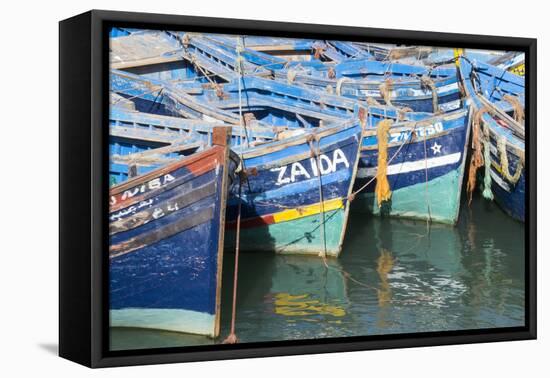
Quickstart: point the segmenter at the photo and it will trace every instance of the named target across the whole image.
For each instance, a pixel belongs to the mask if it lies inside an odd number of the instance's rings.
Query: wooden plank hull
[[[395,155],[394,159],[388,163],[387,176],[392,192],[391,199],[379,206],[374,192],[377,181],[372,179],[377,175],[378,145],[376,135],[364,136],[355,188],[357,189],[372,181],[358,197],[356,210],[366,210],[378,215],[430,220],[445,223],[454,224],[458,220],[461,193],[467,150],[467,143],[469,132],[468,111],[462,110],[446,116],[436,117],[417,123],[411,123],[406,127],[400,127],[398,131],[390,131],[391,135],[388,148],[388,160]]]
[[[497,148],[496,140],[491,139],[491,186],[494,196],[495,201],[508,215],[517,220],[523,222],[525,221],[525,178],[524,173],[521,174],[518,182],[513,184],[503,176],[501,168],[501,160]],[[519,166],[520,159],[513,150],[507,150],[509,169],[514,175]],[[519,167],[520,170],[524,167]]]
[[[329,256],[338,256],[341,251],[347,222],[349,203],[348,196],[351,192],[357,167],[361,137],[361,126],[357,123],[323,130],[317,130],[279,143],[244,151],[243,156],[245,169],[250,172],[242,188],[241,229],[240,244],[242,250],[257,251],[267,251],[291,254],[325,254]],[[228,205],[228,226],[227,244],[231,245],[234,240],[234,231],[238,208],[238,189],[234,185]],[[320,149],[319,170],[316,157],[312,156],[312,144],[315,151],[318,147],[316,141],[308,142],[312,135],[318,135]]]
[[[419,82],[405,85],[401,85],[397,82],[393,84],[393,89],[389,91],[389,97],[393,105],[407,107],[416,112],[427,112],[431,113],[440,112],[448,112],[456,110],[461,107],[460,94],[457,81],[456,76],[443,80],[439,80],[435,82],[435,92],[437,99],[438,108],[434,109],[434,104],[432,91],[428,88],[422,88]],[[363,100],[373,98],[384,104],[384,100],[379,89],[371,89],[366,86],[349,84],[349,86],[343,83],[341,91],[342,96]]]
[[[397,79],[392,82],[391,88],[388,92],[389,99],[393,105],[407,107],[416,112],[448,112],[456,110],[461,107],[461,97],[457,81],[457,76],[453,75],[446,78],[434,79],[434,85],[438,108],[434,110],[433,94],[431,89],[427,87],[423,87],[418,79]],[[368,99],[374,99],[381,103],[385,103],[383,96],[380,90],[380,86],[384,83],[384,79],[372,80],[355,80],[351,78],[330,79],[304,75],[297,75],[295,81],[302,83],[308,87],[326,92],[338,93],[342,96],[352,99],[364,101]]]
[[[219,312],[221,269],[225,216],[225,199],[229,178],[236,165],[229,157],[228,148],[219,146],[214,147],[115,186],[110,189],[110,297],[110,325],[114,327],[132,327],[149,328],[206,335],[214,337],[219,334]]]
[[[506,213],[516,220],[524,222],[525,218],[525,144],[524,140],[525,126],[506,114],[507,109],[502,106],[502,100],[505,95],[514,96],[522,106],[524,102],[524,79],[500,69],[465,59],[461,59],[460,68],[466,92],[470,98],[472,110],[476,112],[484,110],[480,115],[480,129],[484,133],[479,142],[483,147],[488,138],[490,165],[489,172],[490,176],[491,190],[494,200]],[[506,154],[506,161],[503,161],[504,154]],[[486,178],[484,172],[480,177]],[[474,70],[476,75],[471,75]],[[476,78],[475,82],[472,77]]]

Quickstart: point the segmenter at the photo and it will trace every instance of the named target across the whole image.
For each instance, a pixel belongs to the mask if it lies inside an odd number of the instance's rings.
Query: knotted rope
[[[402,108],[397,108],[398,120],[403,121],[401,120],[405,120],[406,116],[407,113],[412,112],[413,112],[413,109],[409,107],[400,107]]]
[[[368,97],[367,96],[366,101],[369,106],[381,106],[380,102],[379,102],[373,97]]]
[[[477,178],[477,170],[484,164],[484,160],[482,152],[481,137],[481,132],[480,127],[483,114],[489,111],[489,108],[484,107],[477,111],[474,115],[472,119],[472,144],[473,154],[470,163],[468,175],[467,189],[468,199],[468,204],[471,204],[474,189],[475,189]]]
[[[502,175],[513,185],[517,183],[522,173],[524,161],[524,156],[519,156],[519,160],[516,169],[515,173],[512,175],[509,170],[509,165],[508,156],[506,148],[507,144],[506,138],[503,136],[498,139],[497,144],[497,148],[499,152],[500,164],[500,170]]]
[[[321,56],[324,55],[325,48],[322,46],[315,46],[314,48],[313,46],[314,54],[314,58],[316,59],[320,59]]]
[[[391,90],[393,86],[393,81],[391,78],[387,78],[379,87],[379,90],[384,101],[386,105],[390,106],[394,106],[393,105],[391,101]]]
[[[338,79],[336,86],[336,95],[340,96],[342,95],[341,91],[343,83],[345,82],[349,82],[352,80],[346,77],[340,77],[342,78]]]
[[[441,112],[440,108],[439,110],[437,89],[435,83],[429,76],[424,75],[420,77],[420,82],[421,88],[428,88],[431,90],[432,96],[432,101],[433,113],[436,114],[442,113]]]
[[[516,96],[506,94],[508,95],[503,95],[503,99],[511,105],[513,109],[513,118],[519,123],[523,123],[525,115],[523,106],[520,101]]]

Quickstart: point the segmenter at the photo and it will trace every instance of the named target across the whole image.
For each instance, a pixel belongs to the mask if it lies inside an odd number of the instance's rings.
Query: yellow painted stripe
[[[462,48],[454,48],[454,56],[455,58],[459,58],[460,56],[464,55],[464,49]],[[457,59],[455,64],[458,66],[460,65],[460,61]]]
[[[321,213],[321,203],[317,203],[312,205],[302,207],[294,209],[289,209],[273,214],[274,223],[284,222],[300,218],[317,214]],[[323,202],[325,212],[340,209],[344,207],[342,198],[338,198]]]
[[[524,76],[525,72],[525,65],[526,64],[522,63],[517,66],[510,68],[508,71],[521,76]]]

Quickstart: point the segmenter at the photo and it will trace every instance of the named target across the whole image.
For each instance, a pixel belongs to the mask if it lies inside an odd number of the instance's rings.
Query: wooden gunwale
[[[243,151],[243,158],[248,159],[279,151],[289,147],[303,144],[308,142],[308,138],[314,137],[319,139],[331,135],[348,128],[353,127],[354,123],[349,122],[343,125],[339,125],[323,128],[308,129],[304,134],[290,138],[286,140],[278,141],[269,145],[256,147],[253,149]]]
[[[210,160],[210,157],[216,155],[220,155],[223,149],[221,146],[214,146],[206,150],[190,156],[186,158],[168,165],[159,169],[147,173],[143,175],[137,176],[121,184],[111,188],[109,194],[114,195],[119,194],[124,191],[143,184],[151,180],[171,172],[185,166],[190,166],[199,162],[204,159]],[[214,164],[214,158],[210,161]],[[211,164],[207,166],[213,165]]]
[[[110,63],[110,67],[114,69],[125,69],[145,66],[152,65],[156,64],[169,63],[177,61],[181,61],[184,59],[180,56],[176,55],[173,55],[168,57],[155,57],[145,58],[133,60],[129,60],[122,62],[117,63],[113,62]]]

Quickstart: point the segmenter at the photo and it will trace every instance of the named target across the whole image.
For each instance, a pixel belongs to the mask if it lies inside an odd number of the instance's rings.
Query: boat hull
[[[463,58],[460,62],[460,70],[466,92],[471,99],[471,107],[474,114],[479,114],[479,129],[483,132],[478,141],[484,154],[485,145],[489,145],[490,167],[490,178],[485,177],[486,166],[483,173],[479,175],[485,181],[490,181],[492,195],[483,195],[489,199],[493,199],[509,216],[524,223],[525,214],[525,127],[522,122],[506,115],[507,109],[501,105],[506,95],[514,97],[518,103],[523,109],[524,97],[524,79],[493,66],[475,63]],[[506,154],[506,161],[501,161],[504,153]],[[507,175],[502,171],[508,170]]]
[[[323,254],[336,257],[341,252],[347,221],[349,206],[348,196],[351,192],[357,166],[361,136],[361,126],[357,124],[352,127],[344,127],[331,130],[315,130],[315,134],[319,135],[320,153],[317,158],[312,156],[312,144],[315,151],[318,147],[316,142],[309,142],[306,135],[284,141],[275,149],[270,146],[251,151],[244,155],[244,165],[249,173],[242,187],[240,245],[241,250],[258,251],[267,251],[291,254]],[[228,207],[229,232],[225,240],[231,246],[234,242],[239,199],[238,190],[234,185]]]
[[[228,176],[236,166],[228,156],[228,148],[215,146],[209,149],[111,188],[110,227],[110,326],[115,327],[130,327],[149,328],[206,335],[214,337],[219,334],[219,311],[221,271]]]
[[[507,214],[516,220],[523,222],[525,221],[525,176],[523,171],[516,183],[512,183],[503,176],[500,159],[495,140],[491,138],[491,188],[496,202]],[[514,174],[518,168],[520,158],[510,150],[507,150],[508,160],[510,174]]]
[[[455,224],[458,218],[469,132],[468,113],[463,110],[450,117],[432,120],[421,124],[425,126],[416,126],[414,139],[410,134],[411,131],[392,132],[388,152],[388,160],[395,155],[394,159],[388,164],[387,175],[392,193],[390,200],[379,206],[375,193],[377,168],[378,150],[376,136],[364,137],[355,189],[357,190],[368,184],[358,196],[353,210],[367,211],[377,215],[436,221],[442,223]]]

